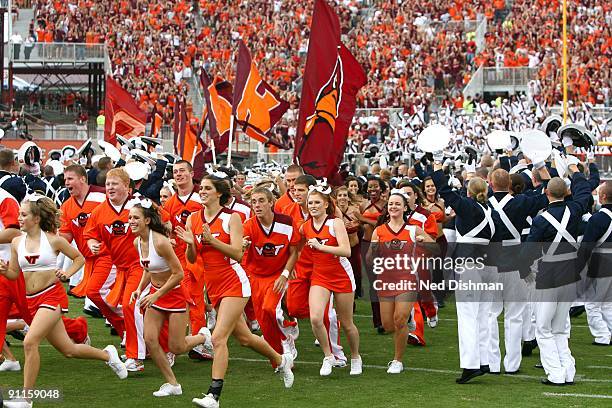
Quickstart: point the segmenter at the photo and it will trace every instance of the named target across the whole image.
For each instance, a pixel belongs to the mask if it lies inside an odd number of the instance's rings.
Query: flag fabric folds
[[[195,163],[197,156],[203,153],[205,146],[199,136],[199,132],[189,123],[189,119],[187,114],[186,103],[184,100],[178,100],[176,106],[174,115],[175,119],[174,128],[176,132],[174,135],[174,145],[176,154],[180,156],[184,160],[188,161],[193,164]]]
[[[297,131],[294,152],[294,160],[300,164],[308,174],[318,177],[326,177],[331,180],[335,179],[342,159],[349,128],[356,108],[356,94],[366,83],[366,76],[361,66],[340,40],[341,30],[337,15],[325,0],[316,0],[312,21],[306,65],[304,73]]]
[[[233,102],[232,111],[241,130],[250,137],[260,142],[273,144],[278,146],[280,142],[273,137],[271,130],[289,108],[289,103],[280,98],[271,86],[265,81],[261,77],[247,47],[241,39],[239,43],[239,50],[237,62],[236,77],[233,95]]]
[[[150,132],[149,136],[153,138],[157,138],[163,124],[163,119],[162,117],[157,110],[157,108],[154,104],[153,110],[151,116],[151,123]]]
[[[133,137],[144,136],[147,117],[147,114],[139,108],[133,97],[114,80],[109,75],[106,79],[105,117],[104,140],[114,145],[116,144],[116,136],[119,135],[129,139]]]
[[[232,85],[228,82],[218,77],[211,81],[207,73],[202,69],[201,81],[206,108],[205,110],[209,126],[209,139],[213,140],[216,154],[220,154],[226,151],[229,145],[230,125],[232,118]],[[212,151],[209,146],[204,155],[206,161],[212,160]]]

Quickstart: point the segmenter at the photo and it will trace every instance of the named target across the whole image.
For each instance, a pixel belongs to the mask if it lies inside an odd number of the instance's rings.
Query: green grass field
[[[460,372],[457,347],[456,316],[452,302],[440,311],[440,325],[435,329],[426,328],[427,348],[409,346],[404,359],[405,372],[394,376],[386,374],[386,363],[392,359],[392,336],[380,336],[372,329],[368,302],[358,301],[355,320],[361,332],[361,347],[365,373],[359,377],[349,377],[349,368],[335,369],[331,377],[323,378],[318,375],[322,353],[313,343],[313,337],[308,322],[301,322],[300,338],[297,343],[299,354],[295,369],[295,385],[290,391],[284,388],[281,380],[262,357],[232,342],[230,346],[231,359],[222,397],[222,407],[406,407],[411,406],[434,407],[473,407],[511,405],[519,407],[612,407],[612,347],[593,347],[584,315],[573,320],[571,348],[577,363],[576,386],[550,387],[539,384],[544,371],[533,367],[539,361],[537,348],[532,357],[524,359],[519,376],[482,376],[465,385],[457,385],[454,381]],[[64,396],[61,402],[38,401],[35,406],[89,407],[191,407],[191,399],[207,390],[210,380],[210,362],[194,362],[183,356],[177,357],[174,371],[183,388],[183,396],[158,399],[151,395],[164,381],[152,361],[147,361],[145,371],[131,376],[122,382],[103,363],[66,359],[46,343],[41,348],[42,368],[37,386],[42,389],[60,388]],[[112,343],[119,347],[119,338],[110,336],[103,319],[88,319],[93,345],[99,347]],[[22,383],[22,373],[0,373],[0,387],[17,389]],[[82,301],[71,298],[71,316],[81,314]],[[23,364],[23,350],[19,341],[12,341],[12,349]],[[550,395],[555,394],[586,394],[577,396]]]

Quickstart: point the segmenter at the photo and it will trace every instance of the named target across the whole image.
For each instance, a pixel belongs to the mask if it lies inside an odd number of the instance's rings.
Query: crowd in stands
[[[299,101],[301,77],[307,51],[313,0],[250,0],[230,1],[212,0],[182,1],[160,0],[70,0],[66,1],[36,0],[36,16],[31,28],[38,41],[60,41],[98,43],[107,42],[110,53],[113,77],[134,95],[141,106],[150,111],[155,104],[169,121],[177,97],[188,95],[188,80],[204,68],[211,73],[231,79],[237,39],[245,40],[265,77],[296,109]],[[559,72],[561,53],[561,20],[559,0],[537,0],[536,6],[525,0],[494,0],[412,0],[398,1],[376,0],[339,0],[336,5],[343,31],[343,40],[361,62],[369,81],[359,96],[359,107],[402,107],[408,111],[421,104],[428,106],[434,101],[441,106],[463,107],[461,91],[479,65],[505,67],[527,66],[538,69],[538,78],[533,85],[540,102],[555,103],[561,99]],[[581,102],[610,105],[610,78],[609,61],[612,38],[610,29],[611,7],[596,0],[570,1],[570,96],[577,104]],[[469,27],[463,22],[484,17],[489,20],[485,51],[477,53],[473,26]],[[202,24],[195,27],[199,17]]]

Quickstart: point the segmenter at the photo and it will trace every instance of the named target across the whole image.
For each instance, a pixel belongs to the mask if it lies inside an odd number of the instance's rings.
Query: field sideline
[[[318,373],[323,354],[313,344],[314,339],[308,322],[301,322],[300,338],[297,343],[299,354],[295,369],[295,386],[289,390],[284,389],[281,378],[275,375],[267,362],[260,356],[231,342],[230,347],[231,360],[221,400],[222,407],[355,407],[405,407],[411,405],[430,407],[473,407],[511,404],[515,406],[564,407],[610,407],[612,402],[612,348],[592,346],[585,315],[572,319],[572,337],[570,346],[577,363],[576,386],[550,387],[538,383],[544,371],[533,367],[539,361],[537,348],[534,355],[523,360],[520,376],[482,376],[465,385],[458,385],[453,381],[459,374],[457,345],[456,316],[453,302],[440,311],[440,323],[436,329],[426,328],[427,348],[408,347],[404,360],[406,370],[401,375],[386,375],[386,363],[392,359],[392,337],[379,335],[372,329],[368,303],[359,300],[355,320],[361,332],[362,356],[365,366],[363,375],[355,378],[348,375],[348,369],[335,369],[331,377],[321,378]],[[151,395],[164,381],[152,361],[147,360],[145,372],[130,375],[126,381],[120,381],[103,363],[66,359],[46,343],[41,346],[42,368],[37,386],[41,389],[60,388],[63,394],[62,402],[39,402],[34,406],[89,407],[191,407],[191,399],[206,391],[210,381],[210,362],[194,362],[183,356],[177,357],[174,371],[183,388],[183,396],[158,399]],[[88,319],[92,344],[100,348],[110,343],[119,346],[119,338],[110,336],[103,319]],[[17,373],[0,373],[0,385],[3,389],[21,387],[23,372]],[[81,315],[83,301],[70,298],[71,316]],[[23,350],[20,343],[8,336],[12,349],[23,365]]]

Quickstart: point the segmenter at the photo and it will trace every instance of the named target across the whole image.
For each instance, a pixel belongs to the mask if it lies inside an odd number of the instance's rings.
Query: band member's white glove
[[[592,149],[587,150],[587,152],[586,156],[587,160],[594,160],[595,156],[595,152],[594,148],[590,148]]]
[[[442,151],[436,151],[438,152],[433,152],[432,155],[435,162],[440,162],[441,164],[444,159],[444,152]]]
[[[475,162],[467,162],[464,167],[467,173],[475,173],[476,169],[476,166]]]
[[[573,146],[573,142],[572,138],[568,136],[564,136],[562,140],[562,143],[564,147],[566,147]]]

